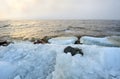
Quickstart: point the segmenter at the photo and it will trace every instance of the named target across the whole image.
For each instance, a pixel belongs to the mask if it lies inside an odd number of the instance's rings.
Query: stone
[[[47,43],[49,42],[47,41],[53,37],[51,36],[46,36],[42,38],[43,41]]]
[[[4,41],[0,41],[0,46],[7,46],[11,43],[10,42]]]
[[[42,44],[46,43],[46,42],[40,39],[41,40],[36,40],[35,39],[34,44]]]
[[[66,53],[71,53],[72,57],[73,56],[77,54],[81,54],[83,57],[84,54],[81,49],[77,48],[74,48],[70,46],[69,46],[65,48],[64,51]]]

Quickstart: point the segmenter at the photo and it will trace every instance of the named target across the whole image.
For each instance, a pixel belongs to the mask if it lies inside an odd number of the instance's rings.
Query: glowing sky
[[[0,0],[0,19],[120,19],[120,0]]]

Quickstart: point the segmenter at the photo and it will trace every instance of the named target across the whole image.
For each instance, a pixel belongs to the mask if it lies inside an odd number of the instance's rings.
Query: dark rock
[[[43,41],[47,43],[49,42],[47,41],[53,37],[50,36],[44,36],[46,37],[42,38]]]
[[[77,54],[81,54],[83,57],[84,53],[83,54],[82,49],[76,48],[74,48],[70,46],[69,46],[65,48],[64,51],[66,53],[70,52],[72,56],[76,55]]]
[[[79,39],[74,43],[77,44],[81,44],[79,38],[80,40],[81,36],[75,36]]]
[[[76,44],[80,44],[80,41],[78,40],[74,43]]]
[[[11,25],[9,24],[5,25],[2,27],[7,27]]]
[[[46,43],[46,42],[40,39],[41,40],[36,40],[35,39],[34,44],[42,44]]]
[[[0,41],[0,46],[7,46],[11,43],[10,42],[4,41]]]

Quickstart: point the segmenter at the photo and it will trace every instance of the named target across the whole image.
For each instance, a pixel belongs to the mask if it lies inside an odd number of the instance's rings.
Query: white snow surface
[[[69,45],[65,45],[45,44],[33,44],[30,42],[21,42],[17,43],[17,42],[14,44],[10,44],[9,46],[5,47],[0,46],[0,79],[120,79],[120,48],[118,47],[104,47],[93,45],[71,45],[72,47],[76,47],[82,49],[83,53],[84,51],[84,56],[79,55],[81,54],[76,54],[75,56],[71,56],[71,53],[65,54],[63,49]]]
[[[12,73],[13,75],[16,68],[15,66],[8,62],[2,61],[0,61],[0,79],[9,79],[12,75]]]
[[[76,37],[55,37],[57,38],[52,38],[47,41],[51,44],[53,44],[66,45],[73,44],[79,39]]]
[[[82,38],[81,36],[80,43],[81,43],[89,45],[94,45],[105,46],[116,47],[120,47],[120,36],[114,36],[102,37],[98,37],[100,38],[96,37],[84,36]]]

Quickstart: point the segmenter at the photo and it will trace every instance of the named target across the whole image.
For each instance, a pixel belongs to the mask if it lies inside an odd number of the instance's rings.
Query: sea
[[[83,36],[101,36],[99,37],[106,36],[119,36],[120,34],[120,20],[4,20],[2,21],[1,19],[0,24],[0,39],[4,39],[2,38],[9,39],[18,39],[25,40],[33,38],[37,38],[40,39],[46,36],[80,36],[78,37]]]

